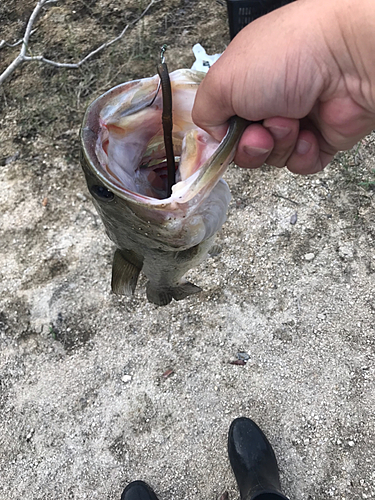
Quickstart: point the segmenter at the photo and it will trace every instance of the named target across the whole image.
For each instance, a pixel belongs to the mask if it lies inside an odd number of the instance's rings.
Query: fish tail
[[[162,288],[158,288],[154,286],[149,282],[146,289],[147,297],[149,301],[160,306],[166,305],[170,303],[172,299],[181,300],[185,298],[190,295],[201,292],[202,290],[201,288],[189,282],[185,282],[178,285],[174,287]]]

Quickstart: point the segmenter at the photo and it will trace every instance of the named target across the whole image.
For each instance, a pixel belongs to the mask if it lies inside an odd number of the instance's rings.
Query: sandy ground
[[[153,74],[152,44],[159,44],[160,35],[140,57],[135,53],[131,70],[123,69],[121,60],[114,80],[88,85],[90,72],[114,63],[106,52],[82,73],[72,76],[58,71],[39,66],[23,66],[4,87],[1,103],[0,209],[0,447],[1,500],[119,499],[125,484],[139,478],[151,483],[161,500],[215,500],[227,489],[230,500],[239,497],[226,454],[227,429],[234,417],[251,416],[265,431],[278,456],[283,490],[292,500],[354,500],[375,498],[375,400],[374,277],[375,200],[374,195],[375,136],[368,137],[352,152],[340,155],[322,174],[303,178],[269,166],[250,173],[232,166],[225,177],[233,195],[227,222],[217,237],[223,251],[189,273],[188,279],[205,289],[201,294],[160,308],[146,302],[144,276],[133,298],[119,298],[109,292],[113,248],[91,203],[78,160],[79,146],[77,135],[85,105],[110,86],[133,77]],[[186,32],[172,53],[175,67],[191,66],[192,57],[188,47],[199,41],[213,52],[223,50],[223,38],[214,26],[225,26],[225,8],[216,3],[211,23],[213,38],[202,36],[207,2],[174,1],[152,10],[142,26],[150,27],[154,15],[156,33],[166,18],[164,38]],[[10,2],[14,15],[2,7],[6,35],[17,38],[34,2]],[[120,9],[119,3],[89,2],[88,23],[97,8]],[[84,3],[69,2],[57,12],[62,19]],[[250,356],[246,366],[231,365],[240,351]],[[138,46],[140,26],[130,32],[126,42]],[[42,21],[38,37],[48,36]],[[137,2],[127,2],[123,9],[131,11]],[[74,107],[67,89],[74,87]],[[50,115],[58,102],[58,118]]]

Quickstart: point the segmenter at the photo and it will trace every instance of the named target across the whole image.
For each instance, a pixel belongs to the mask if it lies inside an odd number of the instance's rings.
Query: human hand
[[[234,39],[220,58],[209,71],[199,88],[193,109],[193,121],[218,140],[222,139],[227,128],[227,120],[234,115],[262,123],[250,125],[245,131],[238,146],[235,162],[242,167],[255,168],[265,163],[280,167],[287,166],[293,173],[310,174],[322,170],[338,151],[349,149],[375,127],[375,2],[371,0],[298,0],[255,21],[242,30]]]

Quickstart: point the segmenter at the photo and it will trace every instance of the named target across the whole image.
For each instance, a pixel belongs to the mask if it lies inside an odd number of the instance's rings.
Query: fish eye
[[[105,187],[100,185],[94,185],[92,186],[91,186],[90,190],[94,197],[102,201],[111,202],[114,198],[114,193],[110,191]]]

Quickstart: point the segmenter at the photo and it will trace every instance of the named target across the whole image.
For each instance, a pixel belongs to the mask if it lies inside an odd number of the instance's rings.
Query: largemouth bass
[[[191,114],[196,91],[205,73],[183,69],[170,74],[173,103],[173,138],[176,166],[176,183],[173,187],[171,196],[167,197],[167,183],[166,162],[161,118],[163,105],[158,76],[124,83],[108,91],[93,102],[86,112],[81,130],[82,152],[82,165],[94,204],[103,221],[108,236],[116,245],[112,271],[112,291],[117,294],[133,294],[141,270],[149,280],[146,288],[148,300],[159,305],[167,305],[172,299],[179,300],[202,289],[182,278],[189,269],[198,265],[207,257],[217,232],[225,221],[230,195],[229,187],[221,178],[233,158],[238,141],[246,125],[245,121],[239,118],[232,119],[227,134],[220,144],[192,123]]]

